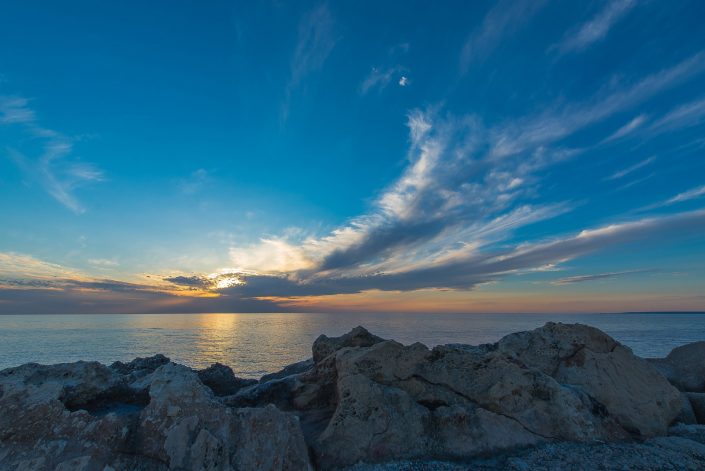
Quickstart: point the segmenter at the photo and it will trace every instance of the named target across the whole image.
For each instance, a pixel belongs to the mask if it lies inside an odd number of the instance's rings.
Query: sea
[[[252,378],[277,371],[284,366],[311,357],[311,344],[321,334],[339,336],[359,324],[380,337],[394,339],[405,344],[420,342],[430,347],[440,344],[453,343],[478,344],[495,342],[509,333],[537,328],[548,322],[581,323],[597,327],[632,349],[635,354],[644,357],[664,357],[675,347],[692,342],[705,340],[705,313],[545,314],[511,314],[329,313],[271,313],[216,314],[0,315],[0,370],[29,362],[49,364],[91,359],[106,364],[162,353],[176,362],[195,368],[203,368],[217,362],[230,366],[238,376]]]

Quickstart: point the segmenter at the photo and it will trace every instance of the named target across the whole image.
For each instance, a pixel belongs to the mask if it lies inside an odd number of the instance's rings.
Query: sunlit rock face
[[[281,470],[336,469],[358,464],[420,459],[454,460],[564,441],[584,443],[629,441],[665,435],[676,418],[684,417],[684,404],[694,404],[688,411],[691,423],[701,419],[703,402],[697,392],[680,393],[657,369],[599,330],[587,326],[549,323],[540,329],[509,335],[496,343],[481,346],[447,345],[430,349],[421,344],[404,345],[372,335],[360,326],[341,338],[319,337],[312,347],[312,359],[293,364],[256,382],[237,378],[227,366],[217,364],[198,372],[159,356],[105,366],[91,361],[49,366],[31,364],[0,371],[0,469],[165,470]]]
[[[543,328],[506,337],[496,344],[480,347],[440,346],[430,350],[421,344],[404,346],[393,341],[377,342],[366,348],[343,346],[317,363],[314,375],[335,377],[335,411],[325,429],[312,443],[323,466],[361,461],[382,461],[398,457],[409,458],[425,457],[460,458],[487,452],[558,440],[583,441],[611,441],[664,434],[681,409],[681,395],[656,370],[599,330],[580,325],[547,324]],[[349,444],[342,451],[337,443]]]

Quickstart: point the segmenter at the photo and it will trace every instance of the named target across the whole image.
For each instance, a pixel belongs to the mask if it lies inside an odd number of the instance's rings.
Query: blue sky
[[[460,312],[678,310],[705,310],[705,64],[705,3],[617,0],[588,2],[526,1],[472,2],[254,2],[54,2],[29,0],[4,6],[0,31],[0,312],[167,312],[304,310],[345,311],[408,310]]]

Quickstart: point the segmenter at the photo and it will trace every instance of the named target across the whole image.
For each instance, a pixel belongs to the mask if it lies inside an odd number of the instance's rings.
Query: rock
[[[497,348],[517,361],[553,377],[560,383],[579,387],[602,405],[610,415],[616,418],[625,430],[645,437],[663,434],[681,410],[682,403],[679,393],[653,367],[607,335],[595,328],[578,324],[570,325],[558,323],[550,323],[534,331],[511,334],[500,340]]]
[[[336,351],[346,347],[368,347],[385,340],[368,332],[365,328],[358,326],[343,336],[331,338],[324,335],[319,336],[315,341],[312,348],[313,357],[313,361],[317,364]]]
[[[263,383],[259,383],[240,389],[236,394],[223,398],[225,404],[232,407],[249,407],[264,406],[268,404],[273,404],[283,409],[293,409],[291,404],[293,391],[296,387],[297,379],[296,375],[292,375],[284,378],[271,380]]]
[[[681,411],[674,421],[677,423],[688,425],[698,423],[694,410],[687,393],[681,393],[681,402],[682,406]]]
[[[229,367],[217,364],[198,372],[159,356],[106,366],[91,361],[49,366],[30,364],[0,372],[0,469],[174,470],[227,470],[231,469],[310,470],[309,455],[320,469],[337,469],[362,463],[402,463],[368,469],[460,469],[448,461],[471,463],[474,469],[682,469],[703,469],[705,428],[686,424],[668,428],[675,419],[685,423],[702,418],[705,393],[680,393],[655,368],[600,331],[587,326],[548,323],[542,328],[507,336],[496,343],[481,346],[447,345],[430,349],[418,343],[407,346],[375,336],[360,327],[338,338],[319,337],[313,345],[313,358],[287,367],[258,381],[237,379]]]
[[[334,414],[321,435],[309,437],[323,467],[350,465],[357,461],[378,462],[392,459],[434,456],[453,459],[556,440],[589,441],[625,440],[631,435],[646,437],[663,434],[682,409],[682,397],[656,370],[603,332],[586,326],[549,323],[540,329],[508,336],[496,344],[477,347],[450,345],[428,349],[419,343],[406,347],[393,341],[370,340],[364,347],[344,341],[355,335],[368,336],[366,331],[358,331],[337,339],[326,339],[327,349],[321,348],[315,356],[319,380],[335,381]],[[293,390],[295,404],[300,390]]]
[[[673,349],[666,358],[660,359],[649,359],[653,366],[660,372],[674,385],[682,391],[695,392],[705,392],[705,341],[700,341],[689,344]]]
[[[684,393],[690,402],[696,421],[700,424],[705,424],[705,393]]]
[[[272,380],[285,378],[286,377],[306,372],[312,369],[314,365],[313,358],[306,360],[289,365],[277,372],[269,374],[262,376],[259,382],[261,383],[265,383]]]
[[[678,424],[668,429],[668,434],[671,436],[678,436],[692,440],[705,445],[705,425]]]
[[[209,367],[197,372],[198,376],[202,383],[210,388],[216,396],[225,396],[234,394],[242,388],[256,384],[258,380],[250,379],[244,379],[236,377],[230,367],[219,363],[214,363]]]
[[[148,373],[152,372],[161,366],[170,362],[170,359],[160,353],[151,357],[142,358],[142,357],[137,358],[127,363],[117,361],[110,365],[110,369],[114,370],[119,373],[125,375],[139,371],[143,371]]]
[[[304,471],[312,469],[309,461],[308,450],[296,416],[279,411],[276,407],[271,405],[263,408],[239,409],[235,410],[236,426],[233,435],[239,439],[232,461],[237,469],[250,470],[279,470]]]
[[[130,469],[147,471],[173,469],[206,470],[224,470],[245,465],[242,469],[301,470],[310,469],[308,451],[296,417],[272,406],[255,409],[232,409],[220,402],[189,367],[166,363],[149,374],[135,376],[135,369],[109,368],[94,362],[45,366],[30,364],[0,372],[0,469],[30,469],[34,470],[75,469],[95,470]]]
[[[612,440],[625,438],[627,434],[618,423],[596,406],[587,394],[575,388],[561,385],[550,376],[509,361],[496,351],[488,353],[453,347],[440,347],[430,350],[418,343],[407,347],[392,341],[384,341],[363,349],[342,349],[335,354],[337,377],[337,407],[331,420],[313,446],[324,468],[352,464],[358,461],[377,462],[393,459],[432,456],[458,459],[482,453],[558,439],[577,440]]]

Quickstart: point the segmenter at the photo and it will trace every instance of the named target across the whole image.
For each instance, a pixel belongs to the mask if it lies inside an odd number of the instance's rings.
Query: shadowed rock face
[[[256,380],[237,378],[230,367],[216,363],[205,369],[198,371],[198,376],[202,383],[207,386],[218,396],[225,396],[234,394],[244,387],[256,384]]]
[[[673,349],[666,358],[660,359],[649,359],[648,361],[655,367],[675,386],[682,391],[691,392],[705,392],[705,341],[700,341],[689,344]]]
[[[693,401],[673,387],[655,368],[599,330],[587,326],[550,323],[539,329],[507,336],[495,344],[482,346],[446,345],[430,349],[419,343],[407,346],[372,335],[360,326],[340,338],[318,337],[312,348],[313,357],[256,381],[237,379],[229,367],[218,364],[197,372],[159,356],[106,366],[93,362],[44,366],[32,364],[0,371],[0,469],[123,469],[274,470],[335,469],[361,462],[373,463],[404,459],[465,459],[477,455],[559,441],[620,441],[664,435],[685,404]],[[690,413],[694,418],[702,410],[692,406]]]
[[[330,338],[324,335],[319,336],[314,343],[312,349],[313,359],[314,363],[318,364],[324,359],[333,353],[345,347],[368,347],[385,340],[372,334],[362,327],[358,326],[343,336]]]
[[[150,373],[152,372],[161,366],[170,362],[170,359],[160,353],[151,357],[141,358],[137,358],[127,363],[125,363],[118,361],[110,365],[111,369],[123,375],[132,374],[141,372],[146,373]]]
[[[652,365],[677,388],[682,392],[682,408],[678,418],[680,422],[687,424],[705,424],[705,341],[701,341],[674,348],[666,358],[656,358],[646,360]]]

